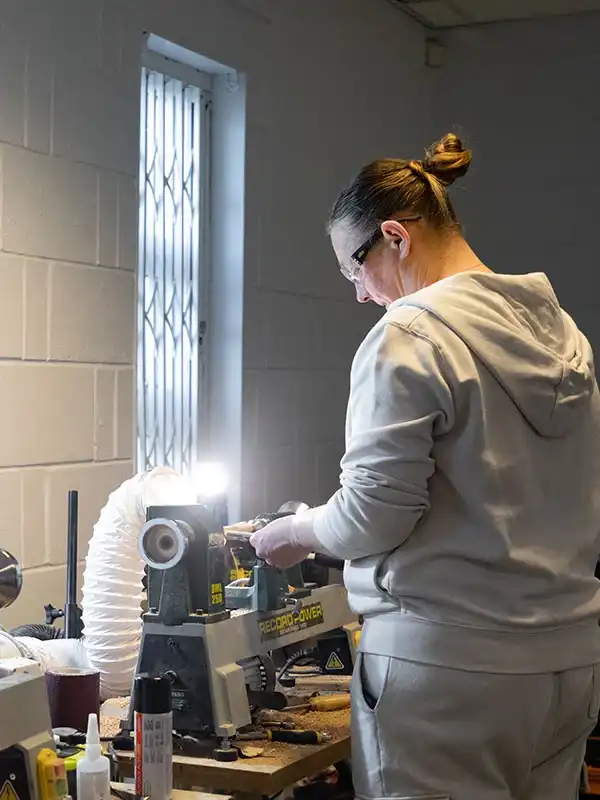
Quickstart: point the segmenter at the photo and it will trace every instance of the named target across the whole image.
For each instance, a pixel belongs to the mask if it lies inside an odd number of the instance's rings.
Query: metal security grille
[[[205,369],[202,344],[205,323],[207,232],[210,94],[198,86],[152,69],[142,71],[141,110],[137,376],[138,469],[146,469],[156,466],[169,466],[188,475],[197,462]]]

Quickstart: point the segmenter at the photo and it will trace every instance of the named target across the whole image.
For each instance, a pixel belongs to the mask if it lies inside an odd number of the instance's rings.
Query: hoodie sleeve
[[[341,488],[322,509],[315,521],[315,535],[324,550],[339,558],[351,560],[391,551],[405,541],[429,506],[428,482],[436,468],[431,453],[434,432],[442,433],[452,426],[454,416],[452,394],[444,376],[444,359],[435,344],[425,337],[397,324],[383,322],[371,332],[357,353],[352,369],[347,428],[346,452],[342,462]]]

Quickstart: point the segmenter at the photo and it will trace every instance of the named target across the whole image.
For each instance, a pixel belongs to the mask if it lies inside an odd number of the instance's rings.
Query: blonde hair
[[[399,213],[409,212],[421,216],[435,228],[458,228],[459,224],[447,190],[454,181],[467,173],[472,159],[472,152],[465,148],[457,135],[449,133],[427,150],[424,160],[381,159],[365,166],[348,187],[341,192],[331,211],[328,225],[329,231],[337,222],[345,221],[366,232],[373,230],[377,225]]]

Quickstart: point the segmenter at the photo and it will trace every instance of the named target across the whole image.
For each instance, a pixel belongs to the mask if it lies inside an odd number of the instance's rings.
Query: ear
[[[406,258],[410,250],[411,240],[409,232],[403,224],[396,220],[387,220],[381,224],[381,231],[386,241],[398,249],[401,258]]]

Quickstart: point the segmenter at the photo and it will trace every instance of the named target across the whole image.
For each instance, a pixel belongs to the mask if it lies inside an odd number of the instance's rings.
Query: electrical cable
[[[288,671],[286,674],[291,677],[298,677],[302,678],[307,677],[321,677],[324,673],[320,671]]]
[[[289,658],[288,659],[277,675],[277,680],[281,680],[291,668],[296,665],[300,666],[300,661],[309,660],[309,663],[316,664],[316,660],[312,654],[312,651],[300,651]]]
[[[42,624],[34,623],[20,626],[10,630],[10,635],[17,637],[27,637],[37,639],[41,641],[47,641],[64,638],[64,630],[47,624]]]

